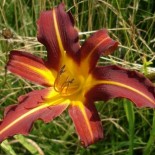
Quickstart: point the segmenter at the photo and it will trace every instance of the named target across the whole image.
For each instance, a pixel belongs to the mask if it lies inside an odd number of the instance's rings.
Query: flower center
[[[67,69],[66,65],[64,65],[64,67],[63,65],[58,73],[57,77],[55,81],[54,86],[55,91],[59,92],[62,96],[68,96],[72,95],[77,92],[80,86],[80,82],[77,80],[78,79],[74,77],[71,72]]]

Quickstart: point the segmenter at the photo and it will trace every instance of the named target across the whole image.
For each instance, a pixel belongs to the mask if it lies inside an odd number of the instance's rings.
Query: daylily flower
[[[47,60],[42,60],[42,59],[25,52],[19,51],[11,51],[9,61],[6,68],[13,73],[46,87],[45,89],[33,91],[25,95],[19,97],[17,105],[12,105],[6,108],[3,121],[0,126],[0,142],[7,138],[16,134],[22,134],[27,135],[31,128],[35,120],[40,119],[47,123],[51,121],[58,116],[68,107],[69,114],[73,121],[77,132],[82,143],[85,147],[103,138],[103,131],[101,122],[95,106],[93,102],[101,100],[106,101],[112,98],[121,97],[127,98],[134,102],[139,107],[155,107],[155,88],[152,83],[141,74],[134,71],[130,71],[114,65],[108,66],[98,66],[97,61],[101,55],[105,56],[112,53],[118,46],[119,43],[110,38],[106,30],[104,29],[98,31],[88,38],[86,42],[80,47],[78,40],[78,33],[74,27],[74,21],[70,12],[66,13],[64,10],[64,5],[60,4],[59,6],[49,11],[42,12],[38,21],[38,40],[47,48]]]

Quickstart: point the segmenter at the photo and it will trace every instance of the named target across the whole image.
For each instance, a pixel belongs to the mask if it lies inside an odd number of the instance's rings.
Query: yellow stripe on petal
[[[78,106],[80,109],[82,113],[86,124],[90,134],[92,141],[94,141],[94,137],[93,132],[91,127],[90,122],[88,119],[85,109],[85,108],[82,102],[78,101],[76,101],[72,102],[73,107],[74,106]]]
[[[49,107],[49,105],[48,104],[44,104],[42,105],[37,107],[31,110],[30,110],[26,113],[22,115],[17,119],[12,122],[7,126],[1,130],[0,131],[0,136],[2,134],[7,130],[16,124],[20,121],[23,121],[21,120],[29,116],[30,115],[31,115],[39,110],[41,110],[47,107]]]
[[[91,50],[86,58],[82,60],[81,65],[82,66],[81,69],[83,74],[86,75],[87,75],[89,70],[90,70],[90,66],[94,52],[97,52],[95,50],[102,44],[108,40],[109,38],[110,40],[109,36],[107,37],[102,40],[98,42],[96,46],[93,46],[95,47]]]
[[[95,50],[103,43],[108,39],[109,39],[111,38],[107,37],[102,40],[93,48],[88,56],[86,61],[89,61],[87,60],[91,59],[91,57]]]
[[[54,22],[54,26],[56,33],[58,43],[62,56],[63,56],[65,50],[64,49],[63,44],[61,38],[61,34],[60,36],[59,29],[56,15],[55,10],[53,10],[53,16]]]
[[[59,99],[57,100],[52,101],[48,103],[44,103],[34,108],[29,110],[25,113],[23,114],[13,121],[8,125],[2,129],[0,131],[0,135],[1,135],[5,132],[10,129],[21,121],[25,119],[30,116],[32,116],[40,110],[42,110],[49,107],[57,105],[67,105],[70,103],[66,103],[64,99],[59,97]]]
[[[37,73],[44,77],[50,84],[51,82],[51,85],[53,85],[55,80],[54,74],[51,72],[54,72],[54,70],[51,71],[47,70],[44,69],[44,70],[37,67],[31,66],[31,65],[20,62],[17,63],[20,64],[23,66],[24,66]]]
[[[115,81],[109,80],[99,80],[95,81],[97,80],[95,79],[91,76],[90,75],[87,79],[86,83],[83,90],[84,90],[84,93],[88,92],[89,90],[95,86],[104,84],[107,85],[112,85],[124,88],[134,92],[140,95],[152,103],[155,104],[155,101],[144,93],[137,89],[128,85],[126,85],[126,84]]]
[[[113,85],[125,88],[130,90],[142,96],[148,100],[152,103],[155,104],[155,101],[153,100],[145,94],[138,90],[134,88],[129,86],[122,83],[121,83],[114,81],[104,80],[100,82],[97,84],[102,84]]]

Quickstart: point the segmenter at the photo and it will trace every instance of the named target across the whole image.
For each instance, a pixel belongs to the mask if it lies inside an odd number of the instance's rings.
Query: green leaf
[[[19,135],[15,135],[15,137],[14,135],[15,139],[19,141],[19,143],[20,143],[33,155],[44,155],[43,150],[42,152],[41,148],[38,146],[39,145],[30,139],[23,137],[25,136]]]
[[[0,147],[7,153],[5,154],[12,155],[17,155],[14,151],[12,147],[8,142],[8,140],[3,141],[0,145]]]

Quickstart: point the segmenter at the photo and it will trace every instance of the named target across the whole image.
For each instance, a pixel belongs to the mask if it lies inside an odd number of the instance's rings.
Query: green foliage
[[[40,121],[36,122],[32,131],[31,134],[25,137],[21,136],[15,136],[15,137],[5,141],[0,146],[0,154],[13,155],[44,155],[58,155],[56,154],[65,155],[75,154],[78,155],[108,155],[141,154],[150,155],[154,154],[155,150],[154,142],[155,138],[155,112],[151,109],[138,109],[131,105],[131,102],[126,100],[115,99],[106,103],[100,102],[96,104],[103,123],[105,136],[104,140],[85,149],[81,147],[72,122],[67,112],[63,113],[61,117],[57,118],[52,122],[48,124],[44,124]],[[86,38],[94,31],[103,28],[103,27],[108,29],[111,36],[120,42],[118,51],[112,56],[105,58],[101,58],[100,64],[103,65],[110,63],[118,64],[128,68],[139,70],[145,74],[152,75],[155,70],[153,70],[155,59],[154,53],[155,49],[155,13],[154,11],[155,1],[151,0],[72,0],[62,0],[62,1],[66,4],[66,9],[71,11],[75,18],[76,25],[80,32],[84,32],[80,35],[81,43]],[[13,49],[19,49],[33,53],[42,57],[46,56],[45,48],[36,40],[36,22],[39,16],[40,11],[48,9],[59,4],[61,0],[7,0],[1,0],[0,9],[0,32],[1,30],[0,42],[0,118],[2,118],[5,105],[15,104],[19,95],[41,88],[32,84],[5,71],[5,67],[8,57],[8,52]],[[13,38],[7,39],[6,40],[2,34],[2,30],[5,28],[9,28],[13,34]],[[150,64],[153,67],[150,69]]]

